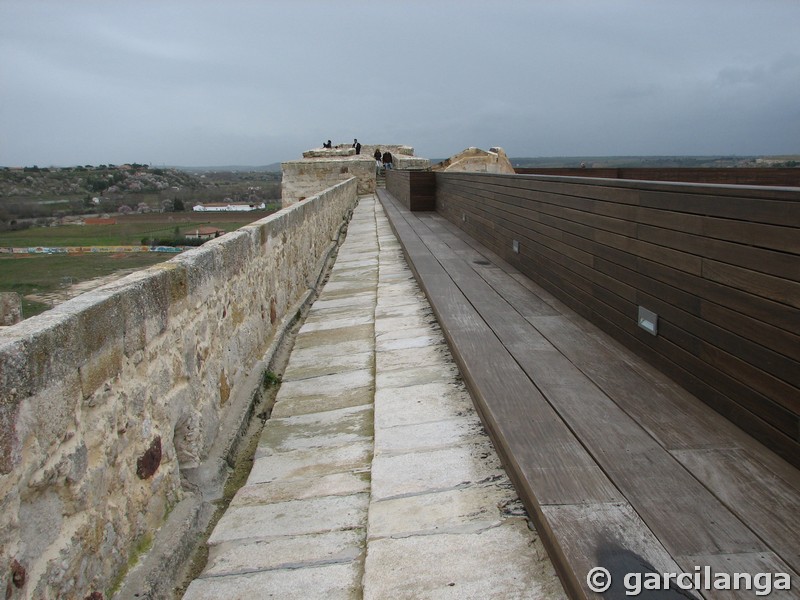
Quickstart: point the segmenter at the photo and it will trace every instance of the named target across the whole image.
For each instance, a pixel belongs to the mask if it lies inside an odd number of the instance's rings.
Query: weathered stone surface
[[[356,204],[357,181],[352,178],[294,207],[274,214],[177,257],[73,299],[41,315],[1,330],[0,341],[0,470],[3,474],[0,520],[0,548],[19,549],[15,557],[28,573],[23,592],[31,597],[83,598],[93,588],[105,590],[124,568],[136,544],[152,533],[183,494],[180,468],[195,467],[217,442],[222,426],[244,416],[251,366],[263,357],[278,330],[309,292],[349,210]]]
[[[247,485],[240,489],[212,535],[208,566],[199,579],[192,583],[185,598],[234,597],[291,597],[446,598],[563,598],[560,585],[534,534],[527,528],[523,508],[499,462],[425,302],[407,277],[385,278],[395,283],[378,284],[374,276],[362,291],[350,284],[363,278],[364,261],[352,250],[382,222],[379,209],[370,198],[359,206],[340,256],[345,265],[333,270],[330,281],[311,310],[293,354],[270,421],[265,425]],[[360,325],[307,332],[308,325],[346,319],[364,313],[371,317]],[[412,301],[394,295],[399,288],[414,295]],[[374,362],[376,369],[357,367]],[[381,249],[379,270],[384,270]]]
[[[193,581],[183,596],[183,600],[249,600],[272,597],[284,600],[307,600],[311,598],[324,598],[328,600],[355,600],[360,598],[362,570],[357,560],[345,563],[326,565],[312,568],[272,570],[240,575],[204,578]]]
[[[276,453],[317,448],[328,448],[349,444],[357,441],[372,440],[373,432],[373,418],[372,405],[367,405],[282,418],[272,418],[265,425],[258,448],[258,455],[265,456]]]
[[[376,179],[375,168],[375,162],[372,157],[361,154],[348,156],[332,156],[318,157],[281,163],[282,175],[281,195],[283,207],[287,207],[305,200],[342,181],[355,177],[358,183],[357,194],[368,194],[374,192]]]
[[[499,460],[487,438],[486,441],[439,449],[394,455],[376,454],[372,464],[372,496],[375,501],[410,494],[427,493],[487,482],[505,475]]]
[[[304,479],[284,481],[274,481],[267,483],[248,484],[238,490],[232,502],[231,506],[240,506],[262,504],[304,499],[317,497],[349,495],[368,492],[370,478],[368,472],[361,471],[357,472],[345,471],[320,476],[309,479]]]
[[[432,170],[436,171],[459,172],[473,172],[507,174],[514,174],[515,171],[503,149],[498,147],[494,147],[487,151],[474,147],[470,147],[444,161],[433,166]]]
[[[376,393],[375,421],[377,428],[384,429],[404,425],[437,421],[459,417],[469,417],[477,422],[477,416],[468,394],[461,385],[441,381],[400,387],[380,387]]]
[[[531,534],[524,519],[506,520],[502,525],[477,533],[467,533],[415,536],[396,539],[389,538],[370,541],[365,567],[364,598],[368,600],[429,598],[444,599],[485,598],[507,598],[541,600],[556,600],[566,598],[549,560],[540,543],[532,544]]]
[[[234,543],[228,542],[217,544],[210,548],[208,562],[203,577],[217,577],[221,575],[241,574],[276,569],[296,569],[356,561],[364,551],[364,529],[349,529],[295,536],[284,536],[275,538]]]
[[[23,320],[21,296],[16,292],[0,292],[0,326],[11,326]]]
[[[225,513],[213,531],[208,543],[212,545],[227,541],[248,538],[256,539],[283,536],[293,536],[364,527],[366,523],[366,510],[369,500],[368,493],[344,496],[330,496],[260,505],[242,506],[232,506]]]
[[[247,482],[249,484],[263,483],[281,480],[286,481],[319,477],[330,474],[363,470],[369,470],[372,457],[372,442],[357,442],[344,446],[339,446],[329,449],[301,450],[256,458]]]
[[[524,511],[515,491],[507,480],[502,484],[477,485],[469,487],[374,502],[370,505],[369,520],[369,539],[385,537],[403,537],[436,533],[469,533],[482,531],[498,525],[508,517],[507,509],[524,515]]]

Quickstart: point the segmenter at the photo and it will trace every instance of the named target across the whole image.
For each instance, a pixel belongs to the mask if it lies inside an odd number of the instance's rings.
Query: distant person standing
[[[353,147],[355,148],[357,156],[358,155],[360,154],[361,146],[357,139],[354,139]]]
[[[393,167],[393,160],[392,156],[390,152],[387,151],[383,153],[382,158],[383,164],[385,169],[392,169]]]
[[[381,152],[379,148],[376,148],[374,155],[373,155],[376,161],[381,162],[382,160],[382,156]]]

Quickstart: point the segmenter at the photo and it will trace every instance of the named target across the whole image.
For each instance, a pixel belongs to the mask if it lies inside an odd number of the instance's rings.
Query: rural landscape
[[[21,296],[23,318],[34,316],[107,280],[169,259],[176,251],[201,244],[206,240],[186,238],[201,227],[204,231],[229,232],[278,210],[281,205],[281,182],[280,163],[261,167],[243,166],[207,167],[157,167],[131,162],[123,165],[104,164],[67,167],[0,167],[0,292],[16,292]],[[741,167],[800,167],[800,156],[729,156],[626,156],[526,157],[509,159],[516,168],[566,168],[584,166],[597,168],[652,167],[736,168]],[[211,203],[246,203],[265,208],[246,212],[194,212],[194,205]],[[66,248],[85,248],[84,252],[66,252]],[[65,249],[61,254],[46,249]],[[125,246],[129,251],[114,251]],[[445,159],[431,159],[432,164]]]
[[[101,283],[109,276],[115,277],[167,260],[182,248],[194,246],[205,240],[186,238],[199,229],[220,232],[233,231],[280,208],[280,171],[249,168],[190,169],[159,168],[133,163],[124,165],[89,165],[65,168],[49,167],[0,168],[0,292],[17,292],[21,298],[24,319],[36,315],[67,299]],[[194,212],[193,205],[210,203],[246,203],[265,208],[246,212]],[[84,252],[49,252],[44,249],[85,248]],[[114,251],[115,246],[139,251]]]

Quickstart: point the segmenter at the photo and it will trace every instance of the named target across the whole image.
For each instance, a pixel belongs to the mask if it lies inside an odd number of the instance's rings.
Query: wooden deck
[[[625,597],[622,579],[628,572],[696,573],[706,565],[715,573],[789,573],[794,590],[773,592],[770,598],[800,598],[800,472],[569,309],[435,212],[409,212],[384,190],[377,191],[413,271],[431,303],[484,422],[555,563],[572,598]],[[593,567],[605,567],[615,583],[606,596],[590,591],[586,577]],[[754,598],[754,591],[675,591],[661,597]]]

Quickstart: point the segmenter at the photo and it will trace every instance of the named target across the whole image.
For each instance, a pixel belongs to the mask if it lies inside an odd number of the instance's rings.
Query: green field
[[[22,296],[23,314],[25,319],[48,310],[51,305],[30,300],[24,297],[29,294],[45,294],[54,292],[66,285],[111,274],[120,270],[141,269],[168,260],[175,254],[148,253],[59,255],[0,255],[0,291],[17,292]]]
[[[139,245],[143,238],[163,239],[174,238],[177,227],[181,236],[185,232],[202,225],[198,223],[161,223],[152,222],[123,222],[113,225],[67,225],[55,227],[35,227],[23,230],[0,232],[0,247],[30,247],[93,246]],[[203,226],[215,227],[228,232],[233,231],[252,221],[227,221],[215,222],[202,222]]]
[[[140,245],[144,239],[172,240],[183,236],[185,232],[200,226],[209,226],[230,232],[265,216],[264,210],[240,215],[226,214],[218,217],[206,215],[163,213],[118,218],[118,223],[113,225],[65,225],[54,227],[32,227],[24,230],[0,232],[0,247],[12,247],[117,246]],[[57,254],[46,255],[42,254],[22,255],[0,254],[0,291],[17,292],[22,298],[24,318],[28,318],[51,308],[51,303],[26,298],[27,294],[44,295],[56,293],[70,285],[125,270],[138,270],[169,259],[176,255],[167,253],[119,253],[121,254],[89,253],[73,255]]]

